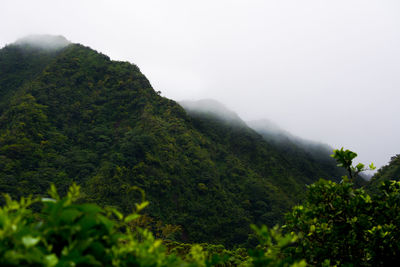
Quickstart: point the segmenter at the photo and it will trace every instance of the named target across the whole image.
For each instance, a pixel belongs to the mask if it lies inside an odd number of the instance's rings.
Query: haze
[[[157,91],[161,91],[163,96],[177,100],[216,99],[235,111],[245,120],[269,119],[294,134],[305,138],[323,142],[335,147],[345,147],[356,151],[361,162],[368,163],[372,161],[379,166],[387,163],[390,157],[400,153],[399,101],[400,97],[400,2],[396,0],[360,0],[346,1],[296,0],[258,1],[254,0],[184,1],[114,1],[15,1],[3,0],[0,12],[0,47],[13,42],[19,38],[31,34],[49,34],[62,35],[73,42],[87,45],[117,60],[129,61],[138,65]]]

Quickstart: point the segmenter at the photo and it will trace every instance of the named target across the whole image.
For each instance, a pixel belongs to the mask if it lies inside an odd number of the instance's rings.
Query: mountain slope
[[[390,163],[380,168],[374,176],[373,176],[368,185],[369,188],[377,188],[383,181],[392,180],[400,180],[400,155],[396,155],[396,156],[391,157]]]
[[[63,192],[73,180],[83,186],[86,199],[105,205],[115,205],[127,213],[141,194],[131,186],[141,187],[151,203],[147,211],[148,215],[167,224],[181,225],[183,229],[180,239],[191,242],[205,242],[224,243],[230,245],[246,242],[250,222],[274,224],[280,220],[284,212],[300,198],[306,184],[320,178],[321,173],[293,164],[278,147],[266,141],[253,130],[244,125],[233,125],[212,117],[189,115],[177,102],[158,96],[138,67],[127,62],[117,62],[87,47],[77,44],[70,44],[56,49],[34,48],[16,43],[0,50],[0,61],[6,68],[1,68],[0,99],[3,107],[0,111],[0,191],[10,193],[13,197],[30,194],[43,194],[52,182]],[[13,57],[15,62],[24,62],[24,68],[13,67]],[[26,52],[30,57],[19,57]]]
[[[272,122],[264,119],[264,120],[246,122],[254,130],[265,138],[264,139],[279,147],[280,149],[293,164],[297,164],[297,167],[306,166],[309,168],[311,173],[313,172],[317,173],[322,177],[335,180],[340,182],[341,177],[346,174],[341,168],[337,168],[337,162],[329,156],[332,154],[333,148],[325,144],[303,139],[293,135]]]
[[[305,173],[308,174],[305,180],[301,181],[305,183],[310,183],[315,181],[316,177],[325,178],[339,181],[345,173],[342,169],[338,168],[335,160],[329,156],[332,154],[333,149],[327,145],[307,140],[297,137],[282,129],[271,121],[265,120],[245,122],[236,114],[225,107],[220,103],[214,100],[206,99],[198,101],[182,101],[180,103],[192,117],[199,119],[200,118],[207,121],[212,120],[216,120],[220,124],[229,125],[234,129],[245,129],[251,135],[256,136],[255,132],[262,136],[270,148],[276,151],[281,157],[281,163],[288,162],[289,166],[285,167],[301,171],[297,179],[302,179]],[[229,136],[229,130],[224,134]]]
[[[7,46],[0,50],[0,112],[5,104],[3,100],[8,100],[22,83],[32,80],[36,75],[40,74],[43,70],[56,56],[62,49],[70,44],[64,37],[58,36],[53,36],[44,35],[40,36],[30,36],[17,40],[15,44]]]

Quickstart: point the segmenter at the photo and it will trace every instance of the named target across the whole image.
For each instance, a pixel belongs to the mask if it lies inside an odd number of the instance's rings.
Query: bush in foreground
[[[250,257],[240,249],[236,251],[227,251],[222,246],[212,245],[201,246],[197,245],[174,244],[169,254],[161,240],[155,239],[153,235],[149,230],[138,227],[132,227],[132,222],[140,217],[139,212],[149,204],[145,201],[136,205],[135,213],[125,216],[113,208],[101,208],[95,204],[77,203],[79,196],[79,186],[73,185],[69,190],[67,196],[60,198],[54,186],[49,190],[50,198],[22,198],[18,201],[12,200],[9,196],[5,195],[6,204],[0,208],[0,266],[7,266],[239,266],[276,266],[277,262],[282,266],[304,266],[284,258],[280,250],[295,239],[272,235],[273,243],[266,228],[255,229],[262,242]],[[181,248],[181,255],[177,256],[172,252],[178,252]],[[32,211],[40,208],[42,212],[36,213]],[[273,233],[278,232],[276,228]]]
[[[400,259],[400,181],[385,181],[371,194],[361,188],[357,190],[352,182],[359,172],[365,170],[364,164],[353,166],[351,161],[358,155],[352,151],[334,150],[334,155],[340,166],[344,167],[349,173],[350,179],[343,177],[343,181],[339,184],[331,181],[322,180],[309,186],[305,201],[300,205],[294,207],[291,212],[287,214],[284,229],[290,232],[296,232],[299,238],[297,248],[291,252],[294,258],[305,258],[309,264],[316,265],[375,266],[389,266]],[[374,168],[372,163],[370,169]]]

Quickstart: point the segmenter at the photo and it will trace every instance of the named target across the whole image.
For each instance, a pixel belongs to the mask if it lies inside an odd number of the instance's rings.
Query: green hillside
[[[267,120],[263,120],[246,122],[241,119],[237,114],[231,111],[215,100],[207,99],[196,101],[184,101],[179,102],[194,119],[202,119],[206,121],[205,125],[208,125],[209,118],[213,118],[226,125],[230,125],[234,128],[244,128],[249,134],[253,130],[257,133],[272,147],[278,150],[277,152],[288,162],[290,162],[291,167],[297,170],[301,170],[300,177],[305,174],[310,174],[306,177],[305,183],[311,183],[315,181],[315,177],[325,177],[333,180],[340,181],[341,177],[346,174],[342,169],[338,168],[335,160],[330,156],[333,150],[330,146],[320,143],[299,138],[282,129],[278,126]],[[229,131],[225,134],[229,135]]]
[[[400,179],[400,155],[395,155],[397,156],[393,156],[388,164],[380,168],[377,172],[372,178],[369,184],[368,185],[369,188],[377,188],[382,182],[390,180],[395,180],[399,181]]]
[[[113,61],[106,56],[80,44],[68,44],[55,48],[20,42],[4,47],[0,52],[0,191],[9,193],[14,197],[31,194],[42,195],[48,188],[51,182],[63,193],[73,181],[81,185],[85,199],[103,205],[117,206],[127,213],[132,210],[134,201],[141,196],[131,186],[137,186],[144,190],[149,201],[148,217],[154,221],[181,226],[182,230],[177,239],[189,242],[208,242],[232,245],[246,242],[250,223],[273,225],[282,219],[283,213],[300,200],[306,185],[322,177],[337,177],[337,169],[320,165],[311,158],[289,156],[280,145],[268,141],[245,125],[232,124],[212,115],[189,114],[175,102],[160,96],[136,66],[130,63]]]

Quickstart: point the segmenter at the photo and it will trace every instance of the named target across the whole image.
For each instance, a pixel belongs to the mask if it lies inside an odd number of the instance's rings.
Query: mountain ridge
[[[16,197],[29,194],[40,195],[46,191],[50,183],[54,183],[63,193],[73,181],[83,186],[85,199],[104,205],[117,206],[125,212],[131,211],[133,204],[140,194],[131,188],[142,187],[151,203],[146,214],[153,220],[181,226],[182,232],[178,239],[189,242],[204,242],[221,243],[231,246],[245,242],[250,231],[249,223],[273,225],[281,220],[283,213],[300,199],[305,190],[305,186],[329,173],[332,178],[336,176],[337,170],[314,169],[315,162],[296,163],[276,146],[245,125],[232,125],[214,117],[190,114],[174,101],[163,97],[156,93],[149,82],[136,65],[126,62],[112,61],[106,56],[80,44],[70,44],[61,49],[52,52],[11,45],[0,50],[0,63],[9,68],[0,68],[0,104],[0,190]]]

